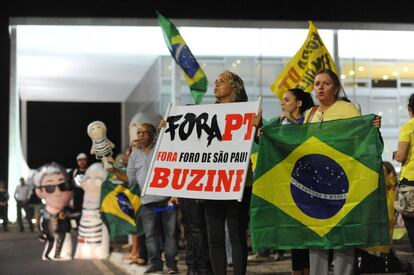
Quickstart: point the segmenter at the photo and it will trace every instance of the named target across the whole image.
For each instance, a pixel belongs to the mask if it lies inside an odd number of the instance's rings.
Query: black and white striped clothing
[[[93,148],[97,159],[101,159],[105,156],[112,155],[112,150],[114,147],[114,145],[109,139],[105,138],[104,139],[97,141],[93,140],[92,146]]]
[[[92,243],[99,244],[102,242],[102,238],[103,222],[100,213],[99,208],[93,209],[87,209],[83,208],[78,233],[78,243]]]

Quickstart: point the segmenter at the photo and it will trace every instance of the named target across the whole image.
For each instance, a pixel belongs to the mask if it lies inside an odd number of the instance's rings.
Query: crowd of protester
[[[248,260],[269,259],[271,252],[278,256],[274,260],[281,259],[286,251],[271,250],[259,251],[248,259],[248,229],[250,198],[252,193],[253,177],[252,169],[250,165],[243,195],[243,200],[239,202],[234,200],[203,200],[147,195],[141,199],[141,206],[135,223],[143,226],[144,234],[131,234],[130,239],[131,247],[127,259],[138,265],[149,265],[145,273],[163,272],[165,263],[168,275],[179,273],[177,266],[177,257],[180,232],[182,237],[181,242],[186,251],[185,261],[190,275],[201,274],[226,274],[230,263],[234,274],[246,274]],[[346,96],[337,75],[332,70],[324,70],[317,73],[314,80],[314,93],[320,105],[315,105],[310,94],[298,88],[291,89],[284,94],[281,100],[282,111],[278,119],[280,125],[291,124],[318,123],[329,120],[350,118],[360,116],[361,112]],[[144,187],[146,178],[155,149],[157,130],[156,126],[143,122],[137,129],[137,137],[117,161],[118,165],[107,169],[128,185],[138,184],[141,191]],[[403,164],[399,180],[392,164],[388,162],[383,163],[384,176],[386,180],[387,205],[391,239],[393,234],[395,211],[393,207],[396,186],[400,183],[414,187],[414,142],[412,133],[414,129],[413,115],[414,105],[414,94],[409,98],[408,109],[410,121],[402,127],[395,159]],[[354,274],[358,254],[355,248],[329,250],[313,249],[295,249],[291,250],[292,274],[327,274],[332,267],[335,274]],[[22,177],[13,195],[17,204],[17,220],[20,231],[24,231],[22,210],[24,210],[29,229],[34,232],[34,222],[38,223],[40,200],[34,195],[33,186]],[[229,71],[225,71],[216,78],[214,92],[217,104],[244,102],[248,100],[242,79],[237,75]],[[83,192],[77,183],[89,166],[87,154],[81,153],[76,158],[77,166],[69,172],[75,191],[70,207],[79,212],[82,208]],[[0,215],[4,231],[8,231],[7,207],[9,196],[4,182],[0,180]],[[372,255],[381,254],[396,257],[391,245],[379,248],[365,249],[364,252]],[[412,247],[414,248],[414,217],[403,216],[404,221]],[[262,124],[261,112],[252,118],[259,137]],[[377,128],[381,128],[381,118],[376,116],[371,124]],[[400,264],[399,268],[407,270],[411,267]],[[159,127],[164,127],[165,123],[161,122]]]

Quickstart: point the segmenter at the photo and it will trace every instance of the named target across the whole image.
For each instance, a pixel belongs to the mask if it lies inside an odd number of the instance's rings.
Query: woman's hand
[[[179,203],[178,197],[172,197],[170,198],[168,203],[171,204],[178,205]]]
[[[159,124],[158,127],[160,129],[167,127],[166,126],[166,121],[163,119],[161,119]]]
[[[257,113],[259,114],[254,114],[252,120],[252,122],[255,127],[260,127],[258,128],[262,127],[263,123],[262,125],[262,110],[261,110]]]
[[[376,115],[373,120],[372,123],[373,127],[377,128],[378,130],[381,126],[381,116],[377,115]]]

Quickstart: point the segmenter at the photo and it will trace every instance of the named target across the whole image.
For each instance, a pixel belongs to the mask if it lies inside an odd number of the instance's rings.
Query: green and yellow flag
[[[313,89],[313,81],[316,73],[323,69],[329,69],[337,73],[336,67],[332,58],[319,35],[316,27],[311,20],[309,22],[309,30],[308,35],[302,46],[292,59],[286,65],[271,87],[271,89],[275,95],[281,99],[285,92],[292,88],[301,88],[307,92],[311,92]]]
[[[327,122],[296,125],[280,125],[277,121],[271,122],[262,128],[263,132],[260,138],[258,162],[256,169],[251,206],[251,222],[252,242],[254,250],[269,248],[289,249],[296,248],[333,248],[362,247],[389,243],[388,217],[381,157],[383,146],[378,130],[372,127],[373,114],[356,118],[336,120]]]
[[[157,12],[158,17],[160,25],[162,29],[165,41],[170,52],[175,61],[179,65],[182,70],[182,74],[190,88],[191,94],[194,100],[195,104],[200,104],[205,93],[207,91],[208,83],[206,76],[204,72],[201,68],[184,40],[172,22]]]
[[[140,196],[140,192],[138,184],[135,184],[130,187],[124,184],[112,173],[108,173],[107,178],[102,185],[101,192],[101,199],[100,208],[104,221],[108,228],[112,240],[117,236],[121,236],[131,234],[140,234],[142,230],[142,225],[136,226],[137,213],[141,204]]]

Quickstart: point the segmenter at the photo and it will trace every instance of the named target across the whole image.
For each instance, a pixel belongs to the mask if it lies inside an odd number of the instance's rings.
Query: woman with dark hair
[[[318,122],[355,117],[361,115],[360,111],[356,107],[346,96],[339,79],[335,72],[328,69],[320,70],[315,76],[314,85],[315,96],[319,100],[319,104],[309,112],[307,114],[305,121],[308,122]],[[379,122],[374,119],[375,124]],[[340,96],[341,92],[344,95]]]
[[[275,125],[286,124],[302,124],[304,121],[304,116],[306,111],[315,105],[314,104],[311,94],[306,92],[299,88],[293,88],[284,93],[282,97],[281,103],[282,111],[280,116],[268,122]],[[292,275],[304,275],[309,274],[309,249],[294,249],[291,251],[292,265]],[[253,124],[257,127],[261,125],[261,116],[253,116]]]
[[[302,124],[304,121],[304,115],[306,111],[310,108],[314,106],[313,100],[310,94],[305,92],[299,88],[295,88],[289,90],[283,95],[281,104],[282,106],[282,112],[281,114],[282,124]]]
[[[360,111],[345,96],[341,98],[340,93],[345,93],[339,79],[336,73],[328,69],[325,69],[316,73],[314,80],[314,89],[316,97],[319,101],[319,105],[315,105],[311,110],[306,113],[305,119],[305,123],[316,123],[326,121],[356,117],[361,115]],[[346,248],[344,249],[334,249],[333,261],[334,263],[334,275],[340,275],[353,274],[354,270],[354,260],[355,248]],[[329,270],[328,265],[328,249],[310,249],[310,274],[315,275],[327,275]],[[378,129],[381,125],[381,117],[376,116],[371,124]]]
[[[252,186],[252,171],[250,166],[247,176],[242,202],[234,200],[205,200],[205,210],[210,257],[213,271],[215,275],[225,275],[227,266],[226,261],[225,238],[225,223],[227,223],[232,251],[232,261],[234,274],[240,275],[246,273],[248,248],[247,247],[247,235],[248,215]],[[226,70],[218,76],[215,82],[214,94],[217,104],[239,102],[246,102],[248,99],[242,79],[234,73]]]

